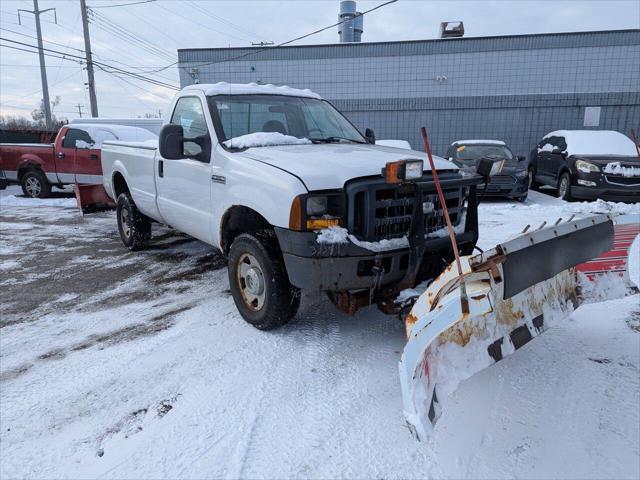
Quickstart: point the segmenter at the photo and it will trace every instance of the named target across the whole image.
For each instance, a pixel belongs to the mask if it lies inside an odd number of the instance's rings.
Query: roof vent
[[[440,38],[459,38],[464,36],[464,25],[462,21],[454,21],[450,22],[441,22],[440,27]]]

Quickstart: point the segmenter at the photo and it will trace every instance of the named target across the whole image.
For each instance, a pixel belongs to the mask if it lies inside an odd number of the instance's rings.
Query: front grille
[[[358,239],[366,241],[377,241],[388,239],[400,238],[407,235],[410,229],[413,213],[415,194],[413,186],[409,185],[390,185],[377,180],[354,183],[347,187],[348,203],[349,207],[348,228]],[[433,191],[423,191],[422,203],[427,207],[428,213],[424,213],[425,231],[426,235],[446,227],[443,211],[437,193]],[[444,194],[452,225],[459,225],[464,206],[465,188],[457,187],[445,189]]]
[[[514,179],[510,176],[506,175],[497,175],[499,176],[495,176],[491,177],[489,184],[492,185],[499,185],[510,184],[514,183]]]
[[[610,175],[605,175],[606,181],[611,184],[630,186],[640,185],[640,177],[629,177]]]

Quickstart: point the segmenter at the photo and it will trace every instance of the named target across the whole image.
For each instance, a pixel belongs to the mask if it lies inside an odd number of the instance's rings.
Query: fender
[[[215,246],[221,246],[223,220],[231,208],[239,206],[249,208],[263,217],[270,225],[289,229],[289,220],[291,204],[295,197],[308,192],[302,181],[295,176],[279,168],[260,162],[247,162],[246,158],[239,159],[225,156],[217,156],[217,160],[226,164],[221,166],[221,171],[233,172],[233,176],[229,175],[224,186],[220,186],[220,190],[214,203],[214,212],[213,239]]]

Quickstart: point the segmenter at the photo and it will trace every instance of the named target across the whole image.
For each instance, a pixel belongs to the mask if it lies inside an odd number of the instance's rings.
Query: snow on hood
[[[418,151],[401,149],[365,144],[312,144],[310,145],[298,145],[278,146],[262,148],[252,148],[245,151],[229,154],[241,156],[266,163],[282,169],[300,178],[309,190],[316,190],[342,188],[347,181],[356,178],[368,176],[379,176],[383,167],[389,162],[404,159],[423,159],[425,172],[430,170],[426,154]],[[439,170],[459,170],[455,164],[434,155],[435,166]]]
[[[320,95],[308,89],[298,89],[287,86],[278,86],[271,84],[259,84],[255,83],[241,84],[233,83],[220,82],[213,84],[196,84],[185,87],[183,90],[196,90],[203,91],[207,96],[222,95],[260,94],[282,95],[291,96],[321,99]]]
[[[632,140],[631,140],[620,132],[603,130],[561,130],[548,133],[542,140],[556,136],[565,137],[567,145],[566,151],[568,155],[604,155],[637,156],[637,152]],[[545,150],[546,144],[540,149]]]
[[[266,146],[287,145],[294,145],[311,144],[312,142],[306,138],[298,138],[294,136],[285,135],[278,132],[256,132],[232,138],[224,142],[224,145],[230,148],[246,148]]]

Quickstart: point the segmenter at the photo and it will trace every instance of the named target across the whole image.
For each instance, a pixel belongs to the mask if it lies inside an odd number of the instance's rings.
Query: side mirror
[[[373,130],[369,128],[368,127],[365,131],[365,137],[370,144],[374,144],[376,143],[375,138],[375,134]]]
[[[522,162],[526,160],[526,157],[522,155],[521,155],[517,156],[517,158],[518,162]]]
[[[175,160],[184,158],[184,133],[182,125],[167,124],[161,128],[159,136],[159,150],[160,154],[164,159],[171,160]]]
[[[500,160],[498,161],[487,158],[483,158],[479,160],[479,161],[476,169],[477,173],[481,175],[487,183],[490,177],[499,174],[502,170],[503,164],[504,162]]]

